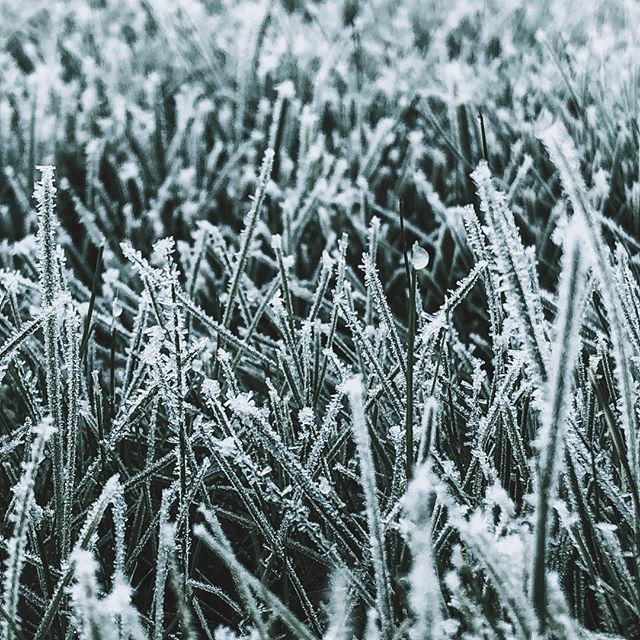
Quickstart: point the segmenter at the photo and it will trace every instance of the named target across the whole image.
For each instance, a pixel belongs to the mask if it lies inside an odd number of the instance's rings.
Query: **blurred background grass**
[[[638,174],[638,46],[633,27],[639,20],[635,2],[401,1],[254,2],[129,0],[29,2],[24,9],[0,4],[0,237],[14,242],[34,232],[35,219],[30,201],[35,163],[55,163],[59,182],[59,209],[71,266],[89,283],[98,243],[106,238],[106,264],[120,264],[119,242],[126,237],[143,251],[166,234],[188,241],[199,220],[209,220],[227,234],[237,233],[263,150],[271,142],[277,151],[266,221],[273,232],[290,225],[299,248],[298,265],[313,264],[345,229],[356,243],[374,214],[390,227],[390,241],[379,265],[390,288],[402,271],[397,236],[399,198],[404,198],[409,240],[419,239],[431,254],[427,308],[436,308],[445,292],[472,263],[455,206],[475,201],[469,173],[483,155],[477,112],[483,111],[489,164],[509,195],[526,243],[535,245],[543,285],[552,286],[557,275],[557,250],[549,238],[560,187],[534,133],[541,121],[562,118],[583,156],[585,177],[602,211],[633,236],[640,228],[640,186]],[[10,252],[2,252],[0,260],[11,261]],[[391,299],[399,313],[406,306]]]

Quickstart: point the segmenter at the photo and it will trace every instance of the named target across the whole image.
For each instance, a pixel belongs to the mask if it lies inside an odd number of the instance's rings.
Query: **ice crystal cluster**
[[[505,0],[32,0],[0,7],[0,640],[276,640],[583,640],[640,638],[640,79],[639,6],[635,1]]]

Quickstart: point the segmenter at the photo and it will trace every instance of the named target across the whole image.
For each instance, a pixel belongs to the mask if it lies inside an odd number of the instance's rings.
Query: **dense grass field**
[[[0,640],[142,639],[509,640],[640,638],[640,40],[640,4],[631,0],[259,0],[0,0]]]

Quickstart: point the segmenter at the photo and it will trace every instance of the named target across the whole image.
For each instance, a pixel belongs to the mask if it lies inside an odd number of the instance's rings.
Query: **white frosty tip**
[[[49,415],[43,418],[38,425],[36,425],[33,429],[34,434],[38,435],[46,442],[56,430],[56,429],[53,423],[53,418]]]
[[[581,256],[587,267],[592,266],[597,263],[597,255],[592,241],[588,223],[584,216],[579,212],[574,212],[573,216],[566,224],[566,228],[564,229],[563,246],[565,254],[571,255],[575,249],[575,246],[579,248]]]
[[[330,254],[325,250],[324,249],[322,256],[322,263],[324,268],[328,270],[329,269],[333,267],[334,261]]]
[[[276,251],[281,249],[282,247],[282,239],[280,235],[278,234],[274,234],[271,239],[271,247]]]
[[[113,586],[113,588],[111,592],[102,602],[105,612],[111,615],[125,614],[131,603],[131,587],[121,579]]]
[[[343,382],[342,387],[343,392],[351,396],[356,395],[360,395],[363,393],[362,374],[358,374]]]
[[[79,547],[72,551],[70,558],[75,568],[75,572],[77,577],[93,576],[97,570],[98,566],[93,553]]]
[[[471,176],[475,183],[479,184],[491,178],[491,173],[488,166],[487,162],[485,160],[481,160],[476,168],[472,173]]]
[[[579,172],[579,161],[575,147],[562,121],[556,120],[549,125],[544,127],[540,127],[536,135],[543,143],[547,149],[551,158],[558,169],[562,156],[565,161],[571,165],[572,170]]]
[[[276,86],[276,90],[279,96],[285,99],[292,99],[295,95],[295,88],[294,83],[290,80],[286,80]]]

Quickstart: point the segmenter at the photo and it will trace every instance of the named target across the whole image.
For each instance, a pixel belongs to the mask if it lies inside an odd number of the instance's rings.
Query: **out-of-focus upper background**
[[[106,263],[120,261],[119,241],[127,238],[143,251],[166,234],[187,241],[203,218],[230,235],[238,231],[265,147],[276,147],[276,164],[269,191],[267,222],[272,231],[283,231],[302,244],[313,264],[344,230],[364,239],[364,228],[373,214],[395,229],[399,198],[404,198],[410,236],[423,242],[432,256],[433,306],[471,263],[461,237],[461,221],[451,206],[475,202],[469,174],[483,154],[478,112],[482,110],[490,168],[509,194],[527,243],[535,243],[540,264],[550,266],[540,277],[551,284],[556,276],[556,251],[547,230],[559,189],[535,132],[554,117],[564,121],[581,152],[588,184],[603,211],[633,235],[640,231],[640,192],[638,150],[638,3],[606,2],[454,0],[440,1],[273,0],[268,2],[128,0],[50,1],[29,0],[26,4],[0,2],[0,239],[14,241],[34,232],[35,220],[30,199],[36,163],[56,164],[60,211],[71,265],[89,280],[96,246],[106,237]]]

